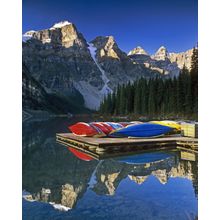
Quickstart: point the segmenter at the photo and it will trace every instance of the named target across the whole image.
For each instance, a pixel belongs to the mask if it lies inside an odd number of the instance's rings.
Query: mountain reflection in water
[[[84,161],[78,158],[65,147],[55,142],[55,132],[66,132],[66,128],[70,123],[70,121],[64,120],[54,120],[52,121],[26,122],[23,127],[23,219],[134,219],[197,219],[197,187],[198,183],[197,160],[197,155],[195,155],[195,160],[185,158],[183,159],[180,152],[166,152],[159,158],[157,152],[157,159],[148,161],[148,157],[154,155],[154,153],[141,155],[132,157],[112,158],[99,161],[95,160],[88,161]],[[146,162],[142,159],[146,157]]]

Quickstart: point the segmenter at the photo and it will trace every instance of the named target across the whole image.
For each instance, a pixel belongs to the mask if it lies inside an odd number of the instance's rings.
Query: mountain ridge
[[[149,54],[141,53],[137,50],[138,46],[132,50],[128,52],[128,55],[136,61],[144,64],[148,67],[153,69],[157,69],[160,73],[167,74],[175,75],[177,76],[184,65],[189,71],[191,68],[191,59],[193,51],[193,48],[187,50],[183,52],[175,53],[177,52],[168,52],[167,48],[163,46],[161,46],[156,52],[156,53],[151,55]],[[141,50],[145,51],[145,49],[141,48]]]
[[[180,70],[175,60],[179,61],[179,66],[183,65],[185,61],[185,55],[181,54],[173,53],[170,59],[166,58],[168,53],[163,48],[157,52],[156,60],[140,47],[137,47],[138,53],[134,53],[129,55],[120,49],[114,37],[112,36],[99,36],[89,42],[85,38],[78,30],[76,26],[72,23],[67,21],[63,21],[55,24],[50,28],[37,31],[32,30],[27,32],[23,35],[23,60],[32,75],[44,88],[49,93],[62,93],[67,97],[72,95],[73,91],[77,90],[83,96],[86,108],[97,110],[101,102],[107,94],[112,92],[116,88],[118,84],[125,84],[129,82],[133,82],[141,77],[148,78],[166,75],[177,75]],[[190,54],[187,59],[190,60]]]

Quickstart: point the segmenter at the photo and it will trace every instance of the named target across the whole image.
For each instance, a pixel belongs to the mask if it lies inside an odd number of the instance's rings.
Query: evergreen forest
[[[141,78],[134,82],[123,85],[119,85],[114,92],[106,96],[100,106],[100,113],[104,115],[114,115],[118,116],[133,115],[146,116],[150,118],[183,117],[192,119],[197,119],[198,105],[198,49],[194,47],[190,72],[185,66],[177,77],[156,76],[158,77],[148,79],[144,78]]]

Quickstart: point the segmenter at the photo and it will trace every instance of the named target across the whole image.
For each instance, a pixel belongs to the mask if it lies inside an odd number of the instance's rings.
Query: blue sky
[[[171,52],[180,52],[191,48],[197,44],[198,40],[198,4],[197,0],[122,0],[58,0],[23,0],[23,33],[29,30],[37,30],[49,28],[55,23],[63,20],[67,20],[73,23],[77,26],[79,32],[82,32],[87,41],[90,41],[97,36],[113,35],[119,46],[123,51],[127,52],[137,46],[141,46],[151,54],[155,52],[163,44]]]

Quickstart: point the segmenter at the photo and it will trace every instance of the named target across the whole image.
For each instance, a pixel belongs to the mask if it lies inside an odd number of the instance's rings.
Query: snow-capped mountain
[[[122,51],[119,48],[113,37],[109,36],[105,37],[98,37],[89,43],[86,40],[82,34],[77,29],[74,24],[65,21],[55,24],[51,28],[43,30],[27,32],[23,35],[29,37],[23,43],[23,60],[33,77],[44,87],[47,92],[60,93],[71,97],[73,91],[77,90],[83,95],[85,102],[85,106],[94,109],[98,109],[101,101],[107,93],[112,92],[115,87],[119,84],[125,83],[129,81],[133,81],[140,76],[149,77],[156,73],[140,65],[135,65],[131,59]]]
[[[98,109],[100,103],[106,95],[114,90],[118,84],[123,84],[128,82],[132,82],[141,77],[149,78],[157,75],[173,73],[178,74],[179,70],[185,59],[190,60],[190,56],[186,56],[172,53],[170,55],[164,48],[160,48],[154,56],[150,56],[145,50],[140,47],[135,48],[134,50],[130,51],[128,55],[119,48],[113,36],[100,36],[89,42],[85,38],[77,29],[73,23],[66,21],[62,21],[45,30],[34,31],[34,30],[26,32],[23,36],[23,61],[33,78],[40,83],[47,93],[53,93],[61,94],[66,97],[71,98],[77,91],[82,94],[86,107],[93,109]]]

